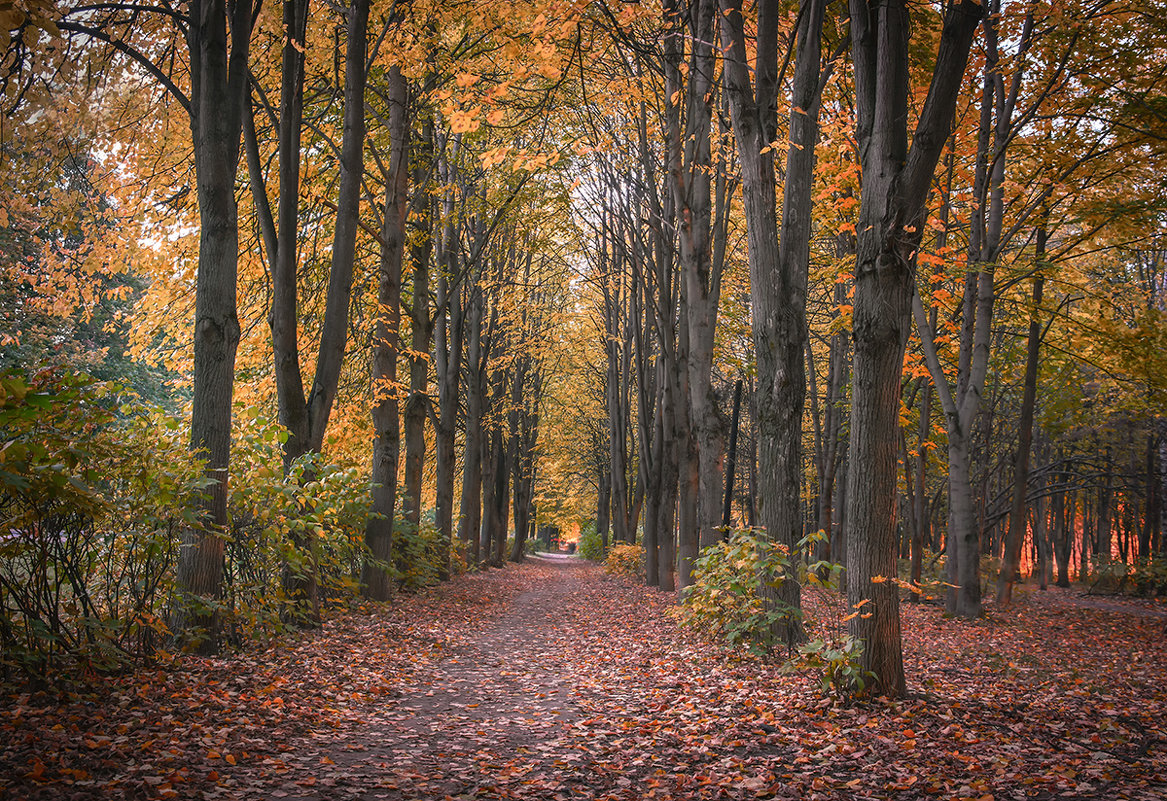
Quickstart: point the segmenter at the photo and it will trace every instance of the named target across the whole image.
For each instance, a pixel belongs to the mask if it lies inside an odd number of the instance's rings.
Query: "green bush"
[[[603,564],[603,569],[606,574],[630,581],[645,582],[645,553],[642,546],[636,544],[618,543],[611,547]]]
[[[151,654],[167,633],[164,622],[181,529],[199,525],[192,512],[206,483],[199,462],[191,457],[180,425],[158,411],[132,401],[121,406],[118,387],[59,370],[43,370],[31,375],[11,371],[0,374],[0,563],[0,667],[6,680],[16,673],[39,681],[74,669],[111,671],[133,658]]]
[[[597,532],[594,524],[590,523],[583,527],[578,544],[577,553],[581,558],[598,562],[603,561],[605,557],[604,547],[599,533]]]
[[[360,569],[365,554],[364,531],[371,501],[366,473],[360,467],[326,464],[320,454],[307,454],[294,461],[286,477],[283,473],[282,446],[288,436],[282,426],[254,407],[237,409],[228,502],[230,521],[225,578],[227,621],[236,643],[255,636],[269,636],[283,630],[286,623],[317,612],[287,598],[283,584],[285,565],[299,575],[315,574],[321,606],[344,606],[358,594]]]
[[[812,561],[812,553],[825,534],[817,531],[798,542],[794,554],[757,531],[733,531],[728,539],[703,549],[694,567],[694,584],[687,588],[676,614],[683,625],[709,634],[733,647],[744,648],[759,656],[770,656],[776,648],[778,624],[795,620],[806,623],[806,630],[819,630],[821,637],[800,645],[784,664],[784,670],[809,669],[816,673],[823,693],[851,697],[864,693],[869,675],[861,666],[862,643],[843,632],[844,617],[828,625],[806,619],[802,611],[779,603],[768,608],[759,591],[763,585],[776,589],[791,580],[803,588],[812,586],[837,592],[843,566],[825,561]]]
[[[777,623],[802,618],[799,610],[781,605],[768,609],[758,591],[762,585],[777,589],[787,581],[797,581],[802,559],[791,560],[785,548],[757,531],[733,531],[728,538],[705,548],[694,564],[694,583],[686,589],[679,611],[680,622],[689,627],[704,631],[735,646],[742,646],[759,655],[770,653],[776,644],[773,633]]]
[[[443,562],[443,551],[440,533],[430,518],[423,518],[419,527],[400,518],[395,523],[392,548],[393,558],[391,573],[395,578],[400,589],[413,592],[439,583]]]
[[[798,647],[797,656],[787,661],[786,669],[808,669],[817,674],[819,687],[823,695],[846,699],[862,696],[874,675],[862,668],[863,642],[846,633],[833,637],[816,639],[802,644]]]

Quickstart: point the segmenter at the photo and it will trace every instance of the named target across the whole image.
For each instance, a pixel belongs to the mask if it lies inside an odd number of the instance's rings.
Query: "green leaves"
[[[198,524],[193,512],[205,484],[198,461],[190,456],[184,438],[162,424],[167,420],[159,411],[133,402],[119,403],[119,388],[56,368],[29,375],[13,371],[0,375],[0,530],[5,533],[0,546],[0,639],[4,670],[14,670],[39,678],[67,679],[73,671],[57,671],[63,665],[99,670],[118,668],[131,657],[151,653],[165,631],[160,607],[167,602],[179,528]]]
[[[694,584],[686,590],[679,613],[682,624],[709,633],[735,647],[744,647],[758,655],[770,654],[776,642],[773,633],[778,623],[800,616],[800,611],[789,607],[766,609],[759,594],[761,585],[777,588],[788,580],[799,580],[801,557],[792,561],[784,548],[758,531],[732,531],[729,538],[704,549],[695,563]]]
[[[797,656],[788,661],[786,668],[791,669],[809,669],[817,673],[820,691],[825,695],[832,695],[842,699],[852,699],[863,696],[869,684],[876,676],[862,667],[863,642],[846,634],[837,637],[818,639],[804,643],[798,647]]]

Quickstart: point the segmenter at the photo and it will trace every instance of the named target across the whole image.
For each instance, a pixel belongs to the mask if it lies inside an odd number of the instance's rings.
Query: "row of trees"
[[[135,386],[177,385],[168,400],[191,418],[191,449],[206,460],[201,513],[184,525],[170,628],[214,649],[233,568],[232,442],[240,442],[239,405],[267,409],[283,426],[282,473],[307,488],[332,463],[354,465],[370,504],[354,584],[381,601],[408,567],[393,538],[432,525],[437,577],[448,576],[459,556],[478,564],[519,558],[537,520],[566,527],[592,518],[604,538],[644,542],[648,582],[669,591],[690,586],[695,557],[734,523],[759,527],[791,551],[808,530],[828,532],[818,555],[846,562],[850,603],[865,607],[849,624],[882,693],[903,693],[896,560],[920,583],[944,552],[950,611],[967,618],[980,614],[984,555],[1000,555],[998,599],[1007,600],[1020,568],[1085,573],[1101,557],[1145,558],[1162,550],[1163,220],[1161,205],[1161,17],[1152,6],[947,3],[939,9],[861,3],[683,0],[654,4],[507,3],[257,4],[194,0],[183,6],[32,4],[4,21],[4,155],[10,187],[2,228],[23,248],[4,264],[13,334],[25,366],[49,361],[99,303],[83,276],[102,275],[101,308],[115,308]],[[314,527],[287,529],[278,592],[287,617],[311,624],[320,618],[322,566]],[[768,598],[774,608],[799,609],[799,586],[787,581]],[[80,367],[108,365],[120,345],[70,357]],[[796,613],[773,633],[792,646],[803,636]],[[76,302],[47,303],[51,288]]]
[[[981,615],[985,558],[996,554],[997,601],[1007,604],[1022,564],[1044,581],[1056,561],[1064,583],[1075,551],[1082,576],[1111,557],[1133,562],[1163,553],[1160,369],[1116,355],[1161,341],[1163,215],[1146,166],[1162,156],[1154,130],[1157,31],[1139,28],[1136,48],[1115,59],[1118,40],[1096,32],[1137,24],[1138,14],[1118,4],[1056,9],[1039,3],[949,4],[940,12],[854,3],[847,12],[804,1],[797,10],[760,2],[754,14],[694,0],[622,29],[608,61],[593,61],[593,70],[622,77],[617,92],[595,99],[584,120],[604,142],[588,160],[588,204],[581,213],[604,338],[607,429],[596,443],[610,452],[597,475],[600,526],[622,541],[643,529],[648,581],[665,589],[689,586],[696,552],[721,536],[734,383],[748,381],[748,488],[740,519],[791,549],[810,530],[833,535],[819,554],[847,563],[849,602],[865,609],[849,625],[884,693],[903,693],[897,558],[908,560],[907,575],[918,587],[938,557],[945,560],[948,610],[966,619]],[[799,587],[787,581],[771,603],[798,610]],[[796,612],[780,634],[791,645],[801,637]]]
[[[190,380],[170,402],[189,400],[192,451],[205,460],[204,506],[178,547],[170,630],[201,650],[215,650],[221,638],[232,518],[231,440],[239,437],[239,405],[270,407],[281,426],[284,476],[308,486],[320,475],[320,459],[373,463],[367,478],[372,490],[359,586],[367,597],[385,601],[407,566],[393,546],[394,531],[437,528],[439,578],[449,575],[451,558],[500,564],[514,515],[512,559],[520,560],[534,523],[535,454],[549,346],[547,327],[565,303],[565,265],[554,226],[569,198],[563,177],[550,171],[560,143],[538,119],[554,100],[576,33],[576,10],[497,4],[373,5],[361,0],[337,9],[291,0],[279,6],[193,2],[182,8],[113,4],[99,9],[46,5],[6,20],[5,109],[18,124],[5,133],[5,156],[36,159],[47,199],[10,223],[37,241],[5,264],[16,297],[13,340],[31,346],[30,310],[41,300],[45,276],[67,272],[53,254],[93,274],[129,268],[149,284],[136,307],[128,350],[143,358],[159,358]],[[312,625],[320,616],[317,531],[293,526],[288,531],[281,590],[286,619]],[[45,225],[61,189],[50,173],[70,149],[88,181],[81,204],[110,210],[105,231],[86,223],[62,234]],[[56,146],[37,122],[48,114],[75,124],[77,133]],[[88,303],[57,313],[63,337]],[[22,360],[27,369],[56,359],[43,349]],[[136,116],[133,129],[108,125],[110,119]],[[108,353],[74,367],[100,365]]]

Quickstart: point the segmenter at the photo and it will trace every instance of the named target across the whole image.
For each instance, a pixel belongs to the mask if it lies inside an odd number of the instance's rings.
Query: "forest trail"
[[[307,745],[336,778],[306,788],[292,780],[280,788],[289,798],[329,800],[341,798],[397,799],[470,798],[503,793],[508,785],[539,786],[552,793],[565,784],[562,740],[567,726],[580,718],[565,680],[573,637],[565,636],[564,627],[570,624],[569,601],[578,594],[590,568],[578,558],[552,555],[529,557],[525,570],[535,578],[508,606],[507,611],[442,660],[422,670],[372,714],[367,723],[331,743],[316,740]]]
[[[903,604],[905,656],[913,695],[900,701],[841,704],[824,698],[815,674],[723,649],[677,625],[672,595],[609,577],[583,560],[536,558],[523,565],[482,571],[415,594],[400,594],[388,606],[359,606],[330,618],[321,630],[290,635],[268,647],[211,659],[188,657],[151,669],[98,679],[82,694],[24,693],[0,699],[0,799],[140,800],[459,801],[713,801],[968,798],[1004,801],[1105,798],[1116,801],[1160,801],[1167,796],[1167,644],[1160,618],[1021,596],[1018,604],[974,623],[946,620],[939,606]],[[829,622],[837,595],[807,593],[806,612]]]

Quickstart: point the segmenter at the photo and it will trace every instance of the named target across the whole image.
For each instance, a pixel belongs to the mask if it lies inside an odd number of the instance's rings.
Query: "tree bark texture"
[[[971,43],[983,9],[971,0],[950,7],[946,13],[932,82],[909,150],[907,137],[909,12],[903,0],[873,6],[862,0],[851,0],[851,32],[856,92],[857,128],[863,179],[858,232],[853,322],[854,351],[850,449],[847,482],[847,552],[848,602],[862,612],[848,622],[850,634],[864,642],[863,667],[875,674],[875,692],[895,698],[905,691],[897,584],[896,486],[901,374],[915,290],[911,256],[919,246],[926,214],[925,200],[950,126]]]
[[[203,653],[214,653],[218,646],[222,618],[219,609],[223,582],[234,367],[240,332],[237,311],[238,229],[235,190],[247,82],[252,6],[240,1],[229,9],[224,0],[191,0],[185,25],[191,77],[190,115],[200,223],[199,249],[195,296],[194,360],[192,385],[191,450],[206,459],[205,474],[210,481],[203,510],[204,525],[183,532],[176,574],[176,595],[171,611],[171,629],[178,641]]]
[[[820,91],[821,32],[826,3],[821,0],[805,0],[800,9],[788,148],[780,230],[778,221],[774,151],[777,129],[779,5],[775,0],[759,1],[757,48],[753,82],[750,75],[740,0],[722,0],[721,32],[725,53],[724,78],[741,165],[751,284],[752,325],[758,380],[755,396],[759,450],[758,519],[770,539],[785,546],[792,555],[803,532],[801,509],[802,419],[806,395],[804,352],[806,341],[806,294],[812,210],[812,184]],[[800,588],[796,581],[784,581],[777,589],[763,584],[762,593],[771,608],[788,608],[792,614],[774,633],[790,646],[802,639]]]
[[[407,84],[399,68],[392,68],[388,76],[390,159],[385,184],[378,277],[378,315],[375,323],[372,346],[372,420],[374,432],[371,479],[372,493],[369,519],[366,525],[365,540],[371,558],[362,567],[362,586],[365,596],[378,601],[388,600],[392,588],[389,570],[391,560],[400,446],[399,391],[397,369],[400,336],[402,263],[407,236],[406,225],[409,208],[408,191],[408,158],[411,129],[409,114]]]

